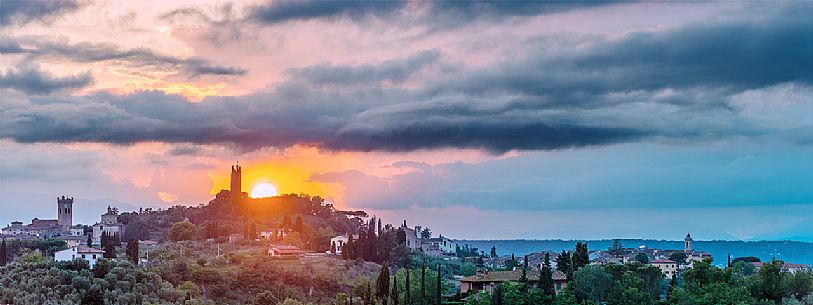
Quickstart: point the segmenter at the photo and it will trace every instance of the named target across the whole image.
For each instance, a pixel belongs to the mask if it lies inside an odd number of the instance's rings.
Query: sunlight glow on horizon
[[[273,197],[279,194],[276,188],[273,184],[266,182],[261,182],[254,185],[250,193],[250,197],[255,198],[260,198]]]

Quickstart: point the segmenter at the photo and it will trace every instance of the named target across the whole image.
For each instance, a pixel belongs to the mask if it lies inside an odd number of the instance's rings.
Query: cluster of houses
[[[124,232],[126,226],[118,221],[118,210],[114,208],[108,207],[106,213],[102,214],[99,222],[91,226],[92,231],[86,232],[82,225],[73,225],[73,210],[74,198],[70,197],[62,196],[57,198],[57,219],[45,219],[33,218],[30,224],[24,224],[20,221],[13,221],[8,225],[0,230],[0,238],[7,239],[27,240],[36,239],[57,239],[64,240],[69,248],[76,247],[80,245],[91,246],[87,244],[89,234],[94,244],[100,243],[102,234],[106,233],[112,236],[116,235],[121,236]]]
[[[408,227],[405,220],[399,229],[404,231],[406,237],[405,242],[405,246],[412,250],[421,251],[427,255],[436,256],[455,256],[459,245],[453,240],[441,235],[437,237],[422,237],[420,225],[413,228]],[[334,253],[338,255],[342,254],[342,248],[350,241],[350,235],[340,235],[330,239],[330,249],[329,253]],[[353,235],[353,240],[358,240],[358,235]]]

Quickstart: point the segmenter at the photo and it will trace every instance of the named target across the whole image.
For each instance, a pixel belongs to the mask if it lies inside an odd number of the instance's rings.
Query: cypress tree
[[[405,304],[410,305],[412,304],[411,299],[410,277],[411,270],[412,269],[406,269],[406,273],[405,292]]]
[[[528,266],[528,256],[526,255],[525,254],[524,259],[523,266],[521,275],[520,280],[519,280],[522,286],[522,290],[527,292],[529,285],[527,276]]]
[[[389,268],[385,263],[382,267],[378,276],[377,281],[376,296],[378,300],[384,302],[388,296],[389,292]]]
[[[92,239],[92,234],[88,235],[87,236],[87,240],[86,242],[88,247],[92,247],[93,242]]]
[[[126,253],[128,257],[133,263],[138,264],[139,250],[139,245],[137,240],[131,238],[128,242],[127,244]]]
[[[400,305],[399,302],[398,282],[397,277],[397,269],[394,273],[393,278],[393,282],[391,294],[392,305]]]
[[[554,282],[552,276],[553,271],[552,271],[549,253],[545,253],[543,265],[540,269],[540,277],[538,285],[546,298],[555,295]]]
[[[373,304],[372,299],[372,293],[371,286],[369,281],[367,281],[366,290],[364,297],[364,304],[367,305],[371,305]]]
[[[426,304],[426,295],[425,290],[426,292],[425,281],[426,266],[424,262],[421,271],[421,285],[420,289],[421,293],[421,304]]]
[[[437,266],[437,272],[436,293],[436,303],[437,305],[441,305],[442,301],[442,293],[441,272],[441,266],[439,263]]]
[[[7,247],[5,239],[6,238],[2,239],[2,243],[0,246],[0,266],[5,266],[7,263]]]

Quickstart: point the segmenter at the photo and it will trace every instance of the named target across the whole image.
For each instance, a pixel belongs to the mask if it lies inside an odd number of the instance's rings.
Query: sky
[[[689,231],[695,239],[787,239],[813,242],[813,17],[811,1],[756,2],[532,1],[212,1],[0,1],[0,225],[35,218],[55,218],[55,196],[75,196],[75,222],[93,224],[108,205],[131,210],[207,203],[219,190],[228,188],[230,165],[243,165],[243,192],[261,183],[270,183],[280,192],[319,195],[340,209],[362,209],[391,223],[421,224],[446,237],[472,239],[558,239],[646,238],[679,240]]]

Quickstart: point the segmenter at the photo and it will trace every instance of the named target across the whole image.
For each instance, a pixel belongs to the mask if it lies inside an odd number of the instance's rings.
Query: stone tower
[[[239,197],[242,191],[241,184],[241,167],[238,162],[238,165],[233,165],[231,170],[230,193],[234,199]]]
[[[687,235],[684,240],[684,252],[688,253],[693,252],[692,243],[692,238],[688,232]]]
[[[63,196],[61,197],[57,197],[58,217],[58,225],[60,225],[63,232],[69,231],[72,225],[72,207],[74,199],[75,198]]]

